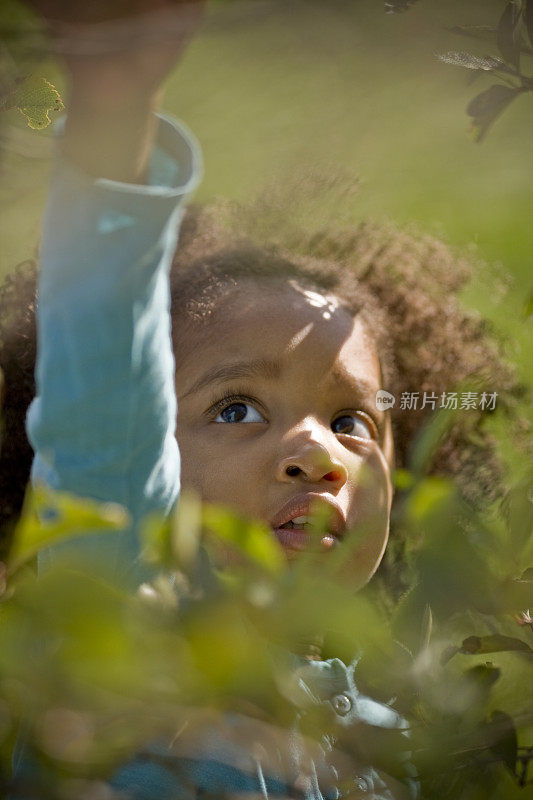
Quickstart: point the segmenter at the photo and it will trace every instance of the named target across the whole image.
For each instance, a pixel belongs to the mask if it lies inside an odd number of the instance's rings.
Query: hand
[[[160,101],[160,85],[175,66],[201,20],[206,0],[96,0],[90,3],[70,0],[28,0],[34,9],[44,17],[50,34],[53,50],[63,58],[70,81],[70,95],[67,102],[68,117],[63,147],[65,153],[88,173],[117,180],[135,182],[142,180],[155,131],[155,124],[152,113]]]
[[[124,88],[135,85],[137,92],[154,91],[179,59],[200,21],[206,4],[206,0],[95,0],[91,3],[68,0],[28,0],[31,6],[44,18],[50,33],[53,48],[64,60],[73,80],[83,80],[88,84],[92,75],[105,75],[117,81],[120,76]],[[100,94],[104,86],[94,78],[92,83],[99,84]]]

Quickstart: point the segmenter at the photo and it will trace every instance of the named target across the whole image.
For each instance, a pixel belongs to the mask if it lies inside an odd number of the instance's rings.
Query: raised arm
[[[169,313],[168,271],[175,245],[183,202],[198,181],[201,166],[198,148],[190,134],[178,122],[155,116],[161,83],[182,52],[200,17],[202,3],[162,3],[157,10],[111,22],[56,27],[58,50],[63,50],[71,81],[66,123],[58,144],[58,155],[43,223],[38,296],[38,333],[37,396],[28,413],[28,432],[36,453],[32,474],[33,481],[82,496],[121,503],[129,509],[135,521],[152,510],[168,511],[179,492],[179,456],[174,434],[176,413]],[[120,562],[131,562],[138,549],[132,530],[114,551]]]

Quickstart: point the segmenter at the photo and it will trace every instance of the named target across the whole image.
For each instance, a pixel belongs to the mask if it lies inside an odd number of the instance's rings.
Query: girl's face
[[[290,559],[309,546],[318,545],[325,553],[353,536],[353,581],[360,586],[372,576],[380,561],[387,543],[392,492],[390,475],[393,451],[389,416],[376,410],[375,398],[382,381],[379,361],[370,337],[361,320],[341,308],[336,298],[306,289],[293,281],[275,287],[248,283],[220,298],[207,322],[191,323],[179,337],[177,357],[178,424],[177,433],[182,459],[182,486],[196,489],[207,502],[229,506],[242,513],[267,521]],[[327,533],[313,543],[308,518],[315,512],[327,518]]]

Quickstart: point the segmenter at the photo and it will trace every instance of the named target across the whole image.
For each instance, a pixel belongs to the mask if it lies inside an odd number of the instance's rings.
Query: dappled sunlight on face
[[[295,291],[303,296],[310,306],[321,310],[323,319],[327,320],[331,319],[334,313],[340,306],[339,299],[332,295],[326,295],[302,286],[295,280],[293,279],[287,282]]]
[[[182,458],[182,486],[196,489],[205,501],[229,506],[246,515],[267,521],[289,558],[320,544],[324,553],[350,550],[349,568],[355,585],[363,585],[377,568],[387,542],[392,493],[390,475],[393,448],[388,414],[376,410],[375,397],[381,386],[380,364],[375,348],[362,320],[344,309],[337,298],[293,282],[276,286],[259,286],[249,283],[221,297],[207,321],[190,325],[181,341],[176,380],[179,406],[177,434]],[[326,521],[319,541],[311,530],[310,518],[316,510]]]

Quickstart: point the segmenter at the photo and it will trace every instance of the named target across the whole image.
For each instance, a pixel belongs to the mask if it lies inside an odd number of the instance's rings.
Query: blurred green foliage
[[[289,567],[266,527],[222,509],[203,507],[188,493],[169,520],[148,519],[143,532],[143,552],[156,573],[133,594],[98,561],[80,568],[59,553],[51,568],[37,578],[30,561],[37,551],[62,541],[70,528],[74,537],[99,525],[103,536],[112,536],[128,521],[121,510],[39,490],[28,502],[0,577],[0,781],[15,794],[32,788],[48,798],[74,797],[82,786],[103,786],[115,769],[155,740],[174,736],[196,713],[208,713],[212,729],[216,715],[244,714],[249,722],[266,723],[281,734],[293,723],[295,710],[290,702],[290,653],[304,653],[320,640],[323,657],[357,658],[356,686],[383,702],[391,701],[408,722],[411,754],[425,800],[525,799],[533,781],[528,765],[533,743],[533,714],[528,700],[533,654],[533,622],[527,610],[533,596],[531,475],[518,460],[503,499],[479,512],[467,505],[451,482],[410,472],[401,477],[403,500],[397,525],[406,543],[412,588],[392,607],[379,580],[354,595],[345,571],[328,568],[328,559],[311,553]],[[398,742],[366,734],[362,741],[357,726],[345,728],[336,745],[345,758],[361,761],[361,749],[370,763],[394,774]],[[21,730],[38,771],[12,779],[9,766],[17,736]],[[319,740],[327,722],[319,708],[307,718],[305,735]]]

